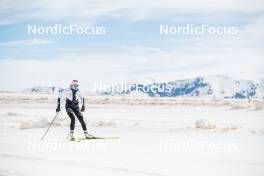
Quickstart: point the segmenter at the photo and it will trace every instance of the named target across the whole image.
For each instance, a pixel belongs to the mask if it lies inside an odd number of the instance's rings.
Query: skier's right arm
[[[57,113],[60,112],[61,108],[60,107],[61,102],[64,90],[62,90],[61,92],[60,90],[57,101],[57,106],[56,111]]]
[[[60,110],[60,98],[58,98],[57,101],[57,106],[56,111],[57,113],[60,112],[61,108]]]

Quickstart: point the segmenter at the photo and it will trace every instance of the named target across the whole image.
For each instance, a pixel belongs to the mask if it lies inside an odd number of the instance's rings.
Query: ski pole
[[[43,140],[50,128],[54,122],[57,117],[59,113],[58,111],[57,113],[50,124],[50,125],[47,129],[45,133],[42,137],[41,140]]]

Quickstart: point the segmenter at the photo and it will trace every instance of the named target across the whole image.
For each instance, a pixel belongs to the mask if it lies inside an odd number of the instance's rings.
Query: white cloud
[[[50,40],[38,39],[31,39],[29,40],[22,40],[12,41],[0,42],[0,46],[9,47],[25,46],[29,46],[42,45],[46,45],[52,43]]]
[[[179,53],[176,51],[163,51],[159,49],[150,48],[144,48],[136,47],[134,51],[132,48],[124,52],[119,53],[73,54],[62,55],[59,59],[49,60],[0,60],[0,65],[4,66],[0,71],[0,82],[6,83],[1,85],[0,89],[17,89],[30,87],[40,85],[54,85],[67,86],[71,79],[79,79],[82,84],[83,89],[92,89],[94,83],[98,82],[109,83],[115,83],[123,81],[140,80],[147,78],[153,78],[166,81],[178,79],[190,78],[198,76],[208,75],[223,74],[234,76],[239,78],[256,79],[264,76],[264,72],[261,66],[264,65],[262,56],[250,50],[245,51],[241,54],[221,53],[201,54],[193,53]]]
[[[99,17],[105,16],[108,17],[114,17],[125,18],[129,20],[134,20],[151,19],[159,17],[167,18],[173,16],[173,14],[200,13],[221,13],[218,15],[223,15],[227,12],[232,12],[254,13],[264,11],[264,4],[262,0],[243,1],[239,0],[231,0],[227,1],[219,0],[193,0],[183,1],[161,0],[157,1],[149,0],[141,1],[143,0],[111,0],[102,2],[97,0],[67,0],[69,1],[61,0],[38,0],[34,1],[28,0],[19,1],[13,0],[2,0],[0,3],[0,15],[3,18],[10,18],[15,21],[25,21],[35,19],[40,19],[50,21],[56,20],[77,21],[92,21]]]
[[[0,26],[3,26],[13,24],[17,22],[17,20],[11,19],[0,19]]]

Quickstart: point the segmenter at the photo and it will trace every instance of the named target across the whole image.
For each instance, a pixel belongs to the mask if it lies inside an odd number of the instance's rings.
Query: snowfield
[[[168,176],[182,175],[221,176],[225,175],[250,176],[264,176],[264,117],[263,102],[257,101],[237,101],[194,99],[173,99],[117,97],[87,97],[87,106],[84,116],[91,134],[104,137],[118,136],[118,139],[85,140],[78,142],[67,141],[67,136],[69,132],[69,119],[64,109],[61,113],[44,140],[39,140],[55,115],[56,97],[52,95],[40,94],[33,95],[29,94],[0,93],[0,117],[1,121],[0,128],[0,175],[76,175],[111,176],[126,175],[130,176],[141,175]],[[78,121],[75,134],[77,138],[83,135]]]

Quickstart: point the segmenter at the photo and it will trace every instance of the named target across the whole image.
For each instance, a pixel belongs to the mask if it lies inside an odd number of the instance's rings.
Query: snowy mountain
[[[137,93],[147,95],[153,97],[200,97],[223,98],[246,99],[252,99],[250,98],[259,99],[264,99],[264,79],[257,81],[236,79],[226,76],[220,75],[216,75],[218,76],[199,77],[192,79],[177,80],[168,82],[152,83],[143,84],[141,83],[136,83],[129,85],[129,89],[125,89],[121,92],[115,91],[120,89],[113,88],[107,92],[103,92],[103,94],[112,95],[133,95]]]
[[[26,91],[28,91],[34,93],[49,93],[47,94],[57,93],[63,89],[58,87],[53,86],[47,87],[49,86],[36,86],[38,87],[34,87]]]

